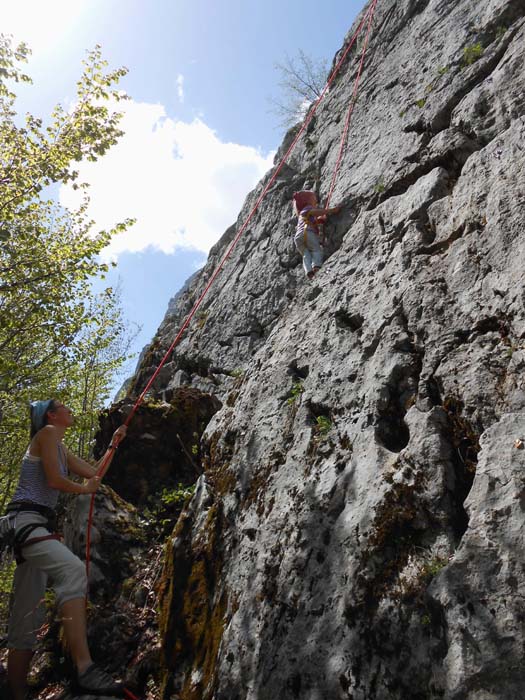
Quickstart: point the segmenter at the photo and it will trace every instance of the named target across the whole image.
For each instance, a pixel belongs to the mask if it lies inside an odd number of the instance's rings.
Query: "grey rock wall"
[[[372,39],[344,160],[333,201],[345,202],[345,210],[328,225],[327,262],[313,283],[305,282],[292,242],[291,194],[306,185],[326,195],[357,64],[355,51],[215,285],[202,310],[154,386],[159,398],[184,383],[217,395],[223,405],[209,423],[201,445],[206,465],[194,501],[175,531],[168,552],[167,571],[178,572],[179,589],[166,581],[163,590],[164,697],[224,700],[374,700],[510,700],[524,696],[524,452],[513,444],[525,435],[525,230],[525,5],[522,0],[379,0]],[[135,379],[135,391],[143,387],[236,231],[232,226],[211,252],[208,263],[172,304]],[[249,195],[238,220],[243,221],[265,181]]]

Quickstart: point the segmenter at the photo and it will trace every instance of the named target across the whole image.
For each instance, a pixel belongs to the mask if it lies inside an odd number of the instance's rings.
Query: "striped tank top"
[[[299,214],[297,224],[296,231],[294,236],[294,240],[300,239],[304,237],[306,227],[307,231],[311,232],[317,235],[320,233],[314,219],[308,217],[308,213],[315,207],[308,205],[301,210]]]
[[[57,503],[59,494],[58,490],[49,486],[40,457],[30,455],[29,446],[23,459],[18,485],[11,503],[22,502],[29,502],[55,509]],[[62,476],[66,477],[68,473],[66,456],[64,447],[57,443],[59,469]]]

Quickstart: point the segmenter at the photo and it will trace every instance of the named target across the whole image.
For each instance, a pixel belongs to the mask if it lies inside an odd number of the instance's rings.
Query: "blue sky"
[[[18,88],[20,112],[28,111],[45,118],[55,103],[71,104],[85,51],[99,43],[111,67],[124,65],[130,70],[121,87],[133,98],[125,104],[124,140],[100,162],[80,168],[82,177],[91,183],[92,215],[100,226],[107,226],[129,216],[139,219],[133,231],[120,237],[106,254],[119,263],[109,282],[113,285],[120,278],[126,315],[130,322],[143,325],[134,345],[138,351],[151,339],[163,317],[169,301],[190,274],[205,261],[207,250],[236,218],[245,196],[269,167],[283,134],[268,110],[268,97],[278,95],[278,75],[273,65],[303,50],[314,58],[326,58],[329,64],[364,2],[360,0],[328,0],[323,4],[309,0],[70,0],[13,0],[0,4],[0,31],[27,41],[35,51],[27,69],[35,84]],[[75,206],[74,192],[62,188],[59,200],[67,206]]]

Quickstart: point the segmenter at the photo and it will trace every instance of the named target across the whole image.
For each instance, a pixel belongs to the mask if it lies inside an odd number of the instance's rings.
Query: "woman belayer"
[[[85,598],[87,589],[87,578],[83,562],[67,548],[53,532],[55,509],[60,492],[70,494],[93,494],[98,488],[103,474],[97,475],[97,467],[72,454],[63,444],[64,433],[74,420],[71,410],[59,401],[53,399],[31,403],[31,440],[22,462],[19,482],[11,502],[7,508],[8,516],[13,519],[15,548],[18,564],[15,571],[8,631],[8,678],[14,700],[24,700],[26,693],[26,682],[39,631],[44,621],[44,595],[48,578],[55,593],[67,645],[76,669],[76,690],[81,693],[121,695],[124,687],[93,663],[87,643]],[[126,434],[126,426],[120,426],[113,435],[110,447],[116,447]],[[82,484],[68,478],[68,470],[85,479]],[[109,449],[105,471],[109,467],[114,451]]]

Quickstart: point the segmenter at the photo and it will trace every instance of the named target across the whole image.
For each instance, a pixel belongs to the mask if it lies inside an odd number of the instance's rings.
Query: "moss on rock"
[[[202,700],[212,697],[216,682],[215,673],[217,656],[225,625],[228,600],[226,591],[219,586],[223,562],[221,540],[223,525],[222,507],[215,502],[208,510],[204,521],[196,533],[192,510],[186,510],[181,516],[166,550],[166,560],[159,593],[159,624],[162,640],[162,657],[165,670],[162,688],[162,697],[168,699],[175,693],[182,700]]]

